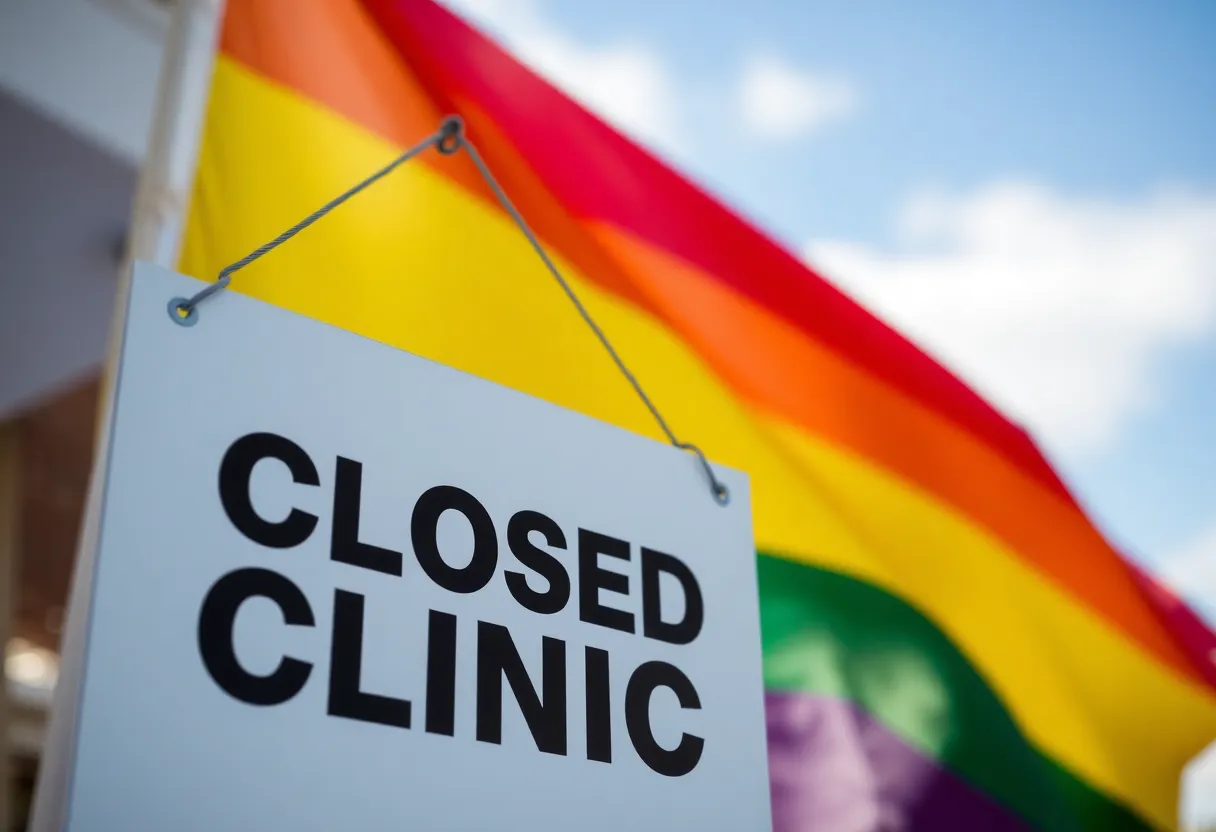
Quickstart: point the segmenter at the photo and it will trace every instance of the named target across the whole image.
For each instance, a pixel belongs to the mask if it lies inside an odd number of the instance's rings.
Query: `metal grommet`
[[[183,297],[175,297],[168,302],[167,311],[170,318],[174,323],[184,327],[190,327],[195,325],[199,319],[197,307],[187,307],[188,300]]]
[[[727,486],[718,479],[706,456],[697,445],[689,442],[679,442],[667,431],[672,440],[672,444],[677,448],[695,455],[703,470],[709,483],[712,496],[716,503],[723,507],[730,503],[730,495]],[[644,393],[638,392],[645,401],[649,402]],[[659,416],[661,424],[665,425]]]
[[[437,150],[444,155],[452,155],[462,148],[464,127],[462,118],[456,114],[443,119],[440,129],[440,137],[436,145]]]

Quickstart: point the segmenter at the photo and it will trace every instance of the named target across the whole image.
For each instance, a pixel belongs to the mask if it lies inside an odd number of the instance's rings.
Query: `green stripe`
[[[906,602],[870,584],[836,573],[761,553],[758,561],[766,688],[839,697],[859,705],[905,741],[1041,829],[1053,832],[1147,830],[1154,828],[1120,802],[1101,793],[1029,744],[993,691],[950,640],[923,615]]]

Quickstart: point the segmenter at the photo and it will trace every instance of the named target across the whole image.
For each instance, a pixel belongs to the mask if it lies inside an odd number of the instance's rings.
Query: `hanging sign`
[[[731,499],[715,501],[694,456],[590,418],[233,292],[220,293],[184,320],[173,320],[170,298],[192,296],[203,283],[139,263],[133,275],[118,372],[97,548],[88,574],[83,658],[78,680],[64,679],[74,713],[63,797],[67,830],[298,830],[756,830],[770,828],[757,590],[747,479],[736,471],[715,468]]]

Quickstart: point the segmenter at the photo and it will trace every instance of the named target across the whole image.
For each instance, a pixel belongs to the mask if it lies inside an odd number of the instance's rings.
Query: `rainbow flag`
[[[1174,828],[1180,769],[1216,735],[1216,640],[1105,542],[1028,437],[957,379],[752,226],[532,73],[488,39],[430,0],[229,0],[180,268],[206,280],[436,129],[442,115],[459,112],[491,167],[678,433],[751,477],[761,596],[774,819],[780,830],[1104,830]],[[428,152],[238,275],[233,288],[657,439],[654,423],[477,175],[468,157]]]

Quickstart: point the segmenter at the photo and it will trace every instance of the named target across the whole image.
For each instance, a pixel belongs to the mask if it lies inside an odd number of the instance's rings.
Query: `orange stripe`
[[[310,0],[306,4],[288,0],[233,1],[228,4],[221,32],[220,50],[254,71],[309,98],[394,143],[409,147],[434,131],[451,107],[439,108],[360,5],[349,0]],[[605,259],[565,209],[515,153],[494,154],[495,174],[510,191],[513,200],[548,243],[609,291],[640,306],[644,299]],[[469,190],[493,202],[493,196],[467,157],[426,154],[417,161],[450,177]],[[479,142],[487,153],[493,146],[509,146],[494,132],[490,119],[480,119]],[[466,115],[475,105],[460,106]]]
[[[220,38],[221,51],[269,77],[337,111],[375,133],[402,144],[410,144],[434,130],[440,117],[438,110],[358,3],[340,0],[238,2],[227,2]]]
[[[1076,508],[1049,491],[996,451],[927,407],[888,386],[692,266],[621,231],[572,219],[517,153],[494,152],[495,171],[519,205],[553,247],[603,287],[660,317],[687,339],[738,392],[775,413],[865,455],[957,506],[1006,540],[1025,557],[1165,663],[1195,680],[1203,678],[1146,608],[1124,564]],[[281,2],[231,2],[222,32],[221,49],[236,60],[400,145],[410,144],[433,131],[442,113],[359,5],[347,0],[320,0],[304,4]],[[466,158],[424,156],[425,163],[486,198],[489,194]],[[450,101],[480,125],[478,140],[487,150],[511,146],[474,102]],[[628,278],[629,273],[647,275],[644,287]]]

